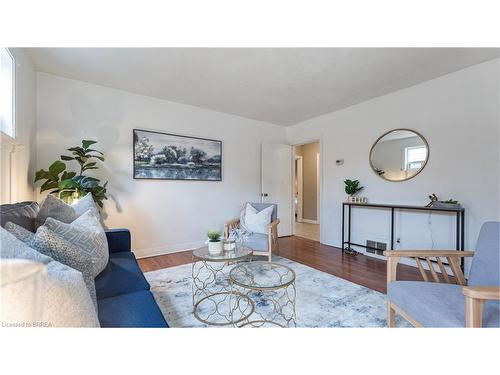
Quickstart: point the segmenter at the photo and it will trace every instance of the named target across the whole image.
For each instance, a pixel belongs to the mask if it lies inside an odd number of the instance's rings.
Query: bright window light
[[[14,92],[15,84],[15,62],[13,57],[6,48],[0,48],[0,125],[0,131],[15,139],[15,90]]]
[[[424,146],[417,146],[415,147],[409,147],[405,148],[405,170],[417,170],[421,168],[427,157],[427,148]]]

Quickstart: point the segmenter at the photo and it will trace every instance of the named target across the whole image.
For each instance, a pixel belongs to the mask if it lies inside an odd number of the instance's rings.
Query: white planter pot
[[[209,241],[208,244],[208,249],[209,253],[214,255],[222,253],[223,247],[222,241],[213,242]]]

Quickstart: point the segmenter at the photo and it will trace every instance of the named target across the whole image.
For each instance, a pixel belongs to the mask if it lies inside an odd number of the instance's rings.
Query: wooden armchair
[[[481,228],[475,252],[467,251],[462,252],[456,251],[412,250],[390,251],[383,252],[388,257],[387,269],[387,322],[389,327],[395,327],[395,312],[417,327],[483,327],[500,327],[500,222],[486,222]],[[396,281],[397,266],[402,256],[414,259],[424,281]],[[473,257],[468,283],[460,267],[460,257]],[[445,258],[453,274],[453,280],[449,277],[443,262]],[[429,276],[422,264],[422,259],[426,263],[433,282],[429,282]],[[434,266],[431,258],[435,258],[439,273]]]
[[[245,244],[253,249],[255,255],[261,255],[268,256],[269,261],[271,261],[272,253],[278,250],[278,225],[280,221],[277,217],[277,204],[257,203],[250,203],[253,207],[259,211],[270,206],[274,206],[273,212],[271,218],[271,222],[268,226],[268,234],[263,234],[255,233],[249,236],[249,237]],[[236,229],[240,227],[240,218],[236,218],[228,221],[224,224],[224,235],[226,239],[229,237],[231,230]]]

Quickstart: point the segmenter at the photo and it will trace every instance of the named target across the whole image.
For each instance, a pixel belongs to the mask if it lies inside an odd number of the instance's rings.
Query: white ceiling
[[[500,56],[500,49],[462,48],[260,48],[253,49],[235,48],[32,48],[29,51],[37,70],[127,91],[214,110],[281,125],[290,125],[389,93]]]

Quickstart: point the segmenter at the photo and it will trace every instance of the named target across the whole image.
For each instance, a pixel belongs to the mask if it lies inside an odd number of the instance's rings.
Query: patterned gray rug
[[[296,274],[296,319],[297,327],[386,327],[386,296],[378,292],[281,257],[275,257],[274,261],[292,268]],[[179,266],[145,273],[146,278],[151,285],[151,290],[167,321],[171,327],[207,327],[194,317],[192,310],[192,281],[191,276],[192,268],[191,264]],[[411,326],[405,321],[397,316],[397,327],[406,327]]]

